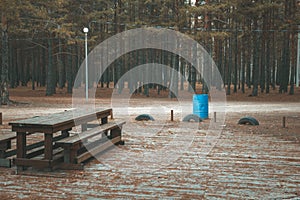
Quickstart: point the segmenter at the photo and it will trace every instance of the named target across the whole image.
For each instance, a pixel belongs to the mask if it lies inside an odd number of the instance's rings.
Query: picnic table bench
[[[101,109],[89,110],[73,110],[42,116],[30,118],[9,123],[13,132],[17,132],[15,136],[11,135],[8,139],[16,138],[16,158],[14,158],[14,162],[18,170],[23,170],[27,167],[44,168],[52,169],[57,166],[62,165],[67,168],[72,168],[73,165],[83,160],[83,157],[86,158],[88,153],[86,153],[76,158],[77,159],[76,163],[72,159],[72,162],[66,159],[75,155],[74,151],[70,151],[65,146],[64,141],[66,142],[68,138],[72,138],[68,140],[73,140],[76,136],[70,136],[69,131],[74,127],[80,125],[84,136],[92,132],[96,134],[96,129],[87,130],[91,123],[97,121],[98,123],[98,133],[108,132],[110,130],[112,136],[116,131],[120,138],[120,126],[119,129],[112,125],[106,125],[106,128],[102,128],[108,123],[108,116],[112,116],[112,109],[99,108]],[[43,133],[44,137],[43,141],[30,145],[26,145],[27,135],[37,133]],[[74,140],[74,145],[72,146],[76,149],[76,145],[81,143]],[[4,147],[9,147],[9,144],[4,141]],[[111,138],[115,140],[110,141],[118,143],[117,138]],[[62,133],[59,135],[54,137],[54,133]],[[67,155],[68,151],[73,154]],[[119,123],[121,127],[124,123]]]
[[[0,166],[3,167],[11,167],[11,159],[7,158],[11,156],[8,152],[11,147],[11,140],[15,139],[16,137],[16,133],[5,133],[0,135]],[[13,155],[15,153],[14,151]]]
[[[114,145],[121,144],[125,144],[121,139],[121,132],[123,124],[125,124],[125,121],[113,121],[102,125],[94,127],[79,134],[74,135],[63,139],[56,142],[56,144],[64,149],[64,162],[61,168],[75,168],[76,165],[79,169],[82,165],[79,163],[81,163],[87,160],[101,152],[102,152]]]

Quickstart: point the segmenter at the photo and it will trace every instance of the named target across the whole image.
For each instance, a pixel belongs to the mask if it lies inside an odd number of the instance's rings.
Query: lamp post
[[[89,30],[86,26],[84,29],[83,27],[83,31],[85,34],[85,62],[86,60],[85,65],[85,76],[86,74],[85,78],[86,76],[85,84],[86,100],[87,103],[88,101],[88,53],[87,38],[87,34]]]
[[[298,38],[297,53],[297,59],[296,74],[296,87],[299,87],[299,79],[300,63],[300,24],[298,24]],[[297,0],[297,7],[300,8],[300,0]]]
[[[299,78],[300,62],[300,25],[298,25],[298,46],[297,55],[297,59],[296,74],[296,87],[299,87]],[[299,3],[300,5],[300,1],[298,1]]]

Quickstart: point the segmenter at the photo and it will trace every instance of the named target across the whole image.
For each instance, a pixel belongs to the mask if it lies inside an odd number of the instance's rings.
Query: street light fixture
[[[85,28],[84,26],[83,31],[85,34],[85,59],[86,63],[84,64],[86,64],[85,69],[85,73],[86,77],[85,84],[86,100],[87,103],[88,101],[88,52],[87,39],[87,35],[89,31],[89,30],[86,26]]]

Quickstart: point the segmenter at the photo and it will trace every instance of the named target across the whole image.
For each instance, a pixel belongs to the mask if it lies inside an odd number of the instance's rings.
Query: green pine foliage
[[[8,93],[2,92],[9,90],[2,87],[16,87],[20,84],[27,84],[26,81],[31,82],[37,86],[47,85],[47,95],[54,95],[56,87],[68,87],[68,92],[72,92],[71,87],[75,78],[77,70],[84,59],[84,35],[82,31],[83,27],[89,27],[89,51],[101,42],[117,33],[127,30],[142,27],[162,27],[179,31],[195,39],[208,51],[215,61],[222,75],[225,86],[220,87],[226,87],[227,94],[231,93],[230,88],[234,86],[233,92],[245,92],[245,86],[253,89],[252,95],[256,96],[261,92],[270,92],[270,88],[280,85],[280,93],[288,92],[287,87],[291,86],[290,94],[294,93],[296,58],[297,60],[297,35],[299,31],[300,11],[298,0],[198,0],[194,1],[188,0],[116,0],[112,1],[102,0],[45,0],[41,1],[27,0],[20,1],[14,0],[2,0],[0,4],[1,22],[1,68],[1,99],[8,99]],[[160,60],[163,64],[163,58],[156,58],[166,56],[166,52],[158,51],[150,52],[133,52],[113,63],[101,80],[103,86],[108,82],[115,82],[127,71],[140,64],[141,59],[148,62]],[[192,87],[197,82],[202,81],[201,76],[195,74],[193,67],[183,61],[179,64],[177,56],[167,55],[169,60],[167,64],[180,71],[185,69],[186,80],[192,81]],[[182,81],[173,76],[172,85],[177,87],[174,81]],[[143,55],[148,58],[142,59],[136,58],[137,55]],[[130,83],[131,88],[139,83]],[[161,87],[150,87],[160,90]]]

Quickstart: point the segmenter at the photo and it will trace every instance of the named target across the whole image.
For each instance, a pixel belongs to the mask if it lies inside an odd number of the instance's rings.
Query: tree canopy
[[[289,92],[293,94],[296,74],[297,56],[297,37],[300,19],[298,0],[198,0],[143,0],[116,0],[112,1],[102,0],[50,0],[37,1],[29,0],[2,0],[0,4],[1,22],[1,86],[1,103],[4,104],[8,95],[7,87],[15,87],[32,82],[33,89],[37,86],[47,86],[47,95],[55,94],[55,87],[68,87],[68,92],[72,92],[74,78],[80,64],[84,58],[84,35],[82,31],[83,27],[89,27],[89,46],[90,50],[99,43],[119,32],[140,27],[162,27],[177,30],[197,40],[213,57],[222,75],[228,96],[231,92],[231,85],[235,86],[233,92],[244,91],[246,86],[253,89],[252,95],[257,96],[259,87],[264,92],[268,92],[278,84],[280,93]],[[104,81],[110,81],[114,70],[110,70]],[[187,64],[186,71],[192,76],[193,71]],[[201,81],[201,75],[196,78]],[[114,65],[120,65],[120,61]],[[186,78],[191,80],[191,76]]]

